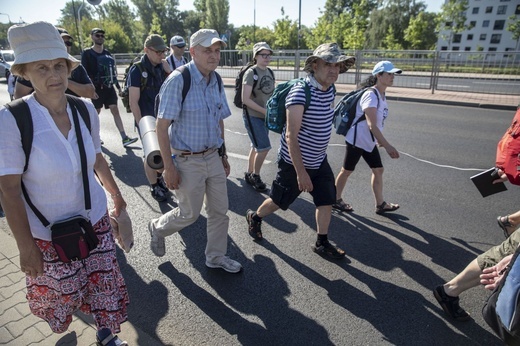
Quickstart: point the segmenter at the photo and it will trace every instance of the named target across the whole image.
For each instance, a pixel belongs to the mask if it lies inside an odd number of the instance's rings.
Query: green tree
[[[399,41],[399,40],[392,26],[390,26],[386,35],[382,43],[383,48],[387,49],[388,50],[402,50],[403,48]]]
[[[404,38],[408,44],[408,49],[421,50],[427,50],[434,49],[437,39],[435,32],[436,14],[429,12],[420,12],[417,17],[412,17],[408,27],[404,31]]]
[[[219,34],[223,34],[229,27],[228,23],[229,11],[229,0],[206,0],[206,13],[204,21],[204,27],[216,30]]]
[[[437,29],[441,37],[448,41],[448,50],[451,50],[451,45],[454,35],[455,35],[467,29],[466,20],[467,19],[465,14],[468,9],[468,0],[447,0],[441,7],[441,11],[438,20]]]
[[[520,32],[520,18],[519,18],[515,15],[508,17],[509,21],[507,25],[507,30],[512,33],[512,39],[516,41],[516,45],[515,50],[517,51],[519,50]]]
[[[274,37],[275,39],[270,48],[283,49],[297,49],[298,43],[298,21],[296,20],[293,21],[289,19],[288,15],[285,15],[285,12],[282,6],[281,11],[282,18],[275,21],[274,24]]]

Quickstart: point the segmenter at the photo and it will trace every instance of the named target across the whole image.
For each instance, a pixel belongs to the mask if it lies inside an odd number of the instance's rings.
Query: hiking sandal
[[[515,230],[515,225],[512,224],[509,219],[509,215],[505,215],[507,216],[498,216],[497,218],[497,222],[500,228],[503,230],[505,238],[507,239]],[[513,228],[513,229],[510,233],[508,229],[509,228]]]
[[[352,206],[349,204],[345,202],[344,202],[342,198],[341,198],[337,200],[336,201],[333,205],[332,203],[332,207],[338,210],[345,212],[352,212],[353,210]]]
[[[398,204],[390,203],[388,203],[385,201],[380,204],[381,205],[376,206],[376,208],[375,213],[380,215],[385,213],[388,212],[392,212],[400,208]]]
[[[118,336],[111,333],[107,336],[107,337],[100,341],[98,338],[97,345],[100,346],[128,346],[128,344],[126,341],[122,341]]]

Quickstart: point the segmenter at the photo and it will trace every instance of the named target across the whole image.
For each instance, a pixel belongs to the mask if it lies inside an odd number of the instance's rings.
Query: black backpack
[[[141,93],[145,89],[147,82],[147,77],[143,77],[143,67],[140,61],[140,57],[135,57],[129,65],[125,70],[123,80],[123,84],[121,92],[119,96],[120,96],[123,104],[126,109],[127,113],[131,113],[131,110],[129,102],[129,88],[127,84],[129,74],[131,67],[135,65],[139,70],[141,74]]]
[[[239,72],[235,80],[235,93],[233,102],[236,107],[240,108],[244,107],[242,100],[242,89],[243,77],[246,71],[254,65],[253,63],[249,63],[249,64],[243,67]],[[253,96],[255,96],[254,90],[258,81],[258,74],[256,68],[253,68],[253,74],[254,72],[252,91]],[[270,68],[267,68],[269,71],[274,81],[274,74]]]
[[[365,113],[354,123],[356,115],[357,106],[361,97],[366,90],[372,90],[376,95],[379,103],[379,96],[377,92],[375,92],[373,87],[367,87],[355,90],[343,96],[341,100],[336,104],[334,111],[333,124],[337,134],[345,136],[348,132],[350,128],[356,125],[360,122],[367,119]]]
[[[25,101],[21,98],[13,101],[4,106],[11,112],[15,119],[21,136],[22,147],[25,155],[26,156],[24,168],[24,172],[27,170],[29,159],[31,153],[33,138],[33,123],[29,107]],[[66,95],[70,108],[75,107],[78,111],[90,133],[91,127],[90,116],[86,106],[80,98],[70,95]]]

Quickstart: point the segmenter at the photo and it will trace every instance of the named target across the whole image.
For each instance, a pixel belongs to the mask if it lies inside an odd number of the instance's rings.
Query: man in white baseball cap
[[[172,70],[174,70],[179,67],[187,63],[187,58],[184,56],[186,43],[183,37],[177,35],[170,38],[170,54],[167,59],[166,59]]]

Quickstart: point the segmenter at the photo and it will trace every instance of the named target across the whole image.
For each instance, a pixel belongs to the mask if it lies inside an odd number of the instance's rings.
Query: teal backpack
[[[294,85],[299,84],[304,86],[306,97],[306,101],[304,107],[304,112],[308,109],[311,99],[311,94],[309,85],[302,78],[298,78],[281,83],[276,86],[271,96],[266,103],[266,110],[265,123],[268,129],[277,133],[281,134],[286,122],[286,112],[285,103],[287,95]]]

